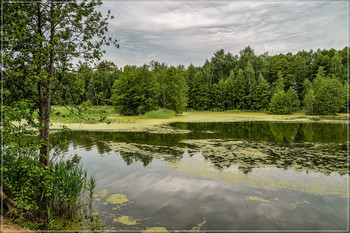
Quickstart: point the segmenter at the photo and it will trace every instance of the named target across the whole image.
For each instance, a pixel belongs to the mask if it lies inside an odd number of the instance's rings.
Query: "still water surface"
[[[349,175],[347,164],[347,124],[256,122],[239,123],[176,123],[170,124],[175,133],[168,134],[119,132],[84,132],[74,131],[66,154],[78,154],[84,167],[98,179],[94,204],[95,210],[108,229],[129,230],[143,230],[150,227],[163,227],[168,230],[188,230],[192,229],[215,230],[347,230],[347,209],[349,197],[347,190]]]

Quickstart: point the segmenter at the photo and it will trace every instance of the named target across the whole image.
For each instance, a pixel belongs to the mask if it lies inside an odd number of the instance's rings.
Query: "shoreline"
[[[117,119],[117,122],[108,123],[67,123],[53,122],[50,127],[51,130],[57,130],[64,126],[65,126],[72,130],[81,131],[98,131],[121,132],[143,132],[164,133],[185,133],[180,130],[175,130],[170,127],[167,127],[168,124],[175,122],[189,122],[193,123],[216,122],[239,122],[260,121],[283,122],[308,123],[341,123],[345,124],[348,123],[347,118],[347,113],[342,113],[335,116],[306,115],[302,113],[297,113],[290,115],[270,115],[265,113],[253,112],[243,112],[239,113],[233,112],[184,112],[183,114],[175,117],[158,119],[150,118],[141,118],[137,116],[111,116],[107,117]]]
[[[1,216],[1,218],[0,220],[2,224],[0,231],[1,232],[26,232],[33,233],[36,231],[33,231],[25,227],[21,226],[18,224],[14,223],[10,220],[5,217]]]

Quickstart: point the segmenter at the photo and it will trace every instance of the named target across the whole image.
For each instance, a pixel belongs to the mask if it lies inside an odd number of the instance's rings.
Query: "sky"
[[[128,65],[135,65],[140,66],[153,60],[176,66],[182,63],[186,67],[191,64],[202,67],[206,59],[210,59],[216,51],[222,49],[235,55],[239,55],[239,51],[250,45],[257,55],[267,52],[271,55],[290,52],[295,53],[301,50],[331,49],[329,48],[342,49],[348,44],[348,1],[314,1],[274,2],[268,1],[252,2],[222,1],[218,2],[200,1],[111,1],[105,0],[100,11],[105,12],[109,9],[115,18],[109,21],[109,35],[118,40],[120,48],[109,46],[103,59],[114,62],[119,68]]]

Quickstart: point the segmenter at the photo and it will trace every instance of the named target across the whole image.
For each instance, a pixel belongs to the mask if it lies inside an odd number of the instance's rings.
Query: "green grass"
[[[62,106],[52,106],[51,121],[55,122],[68,123],[90,123],[107,122],[111,122],[115,121],[111,118],[107,118],[115,113],[113,106],[96,106],[86,109],[85,110],[80,112],[76,109],[69,107],[67,108],[72,109],[73,113],[66,108]]]
[[[238,113],[242,112],[242,111],[238,109],[235,109],[231,110],[227,110],[224,112],[229,112]]]
[[[225,110],[217,108],[213,108],[215,109],[203,110],[198,110],[190,109],[186,109],[186,112],[231,112],[235,113],[246,112],[252,112],[249,110],[241,110],[237,109],[229,110]],[[253,111],[256,112],[262,112],[260,111]]]
[[[174,110],[164,109],[159,109],[161,110],[151,111],[146,113],[141,117],[148,118],[168,118],[172,117],[176,115],[176,112]]]

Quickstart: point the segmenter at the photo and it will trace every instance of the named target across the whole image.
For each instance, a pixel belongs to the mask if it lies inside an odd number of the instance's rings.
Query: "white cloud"
[[[116,18],[110,22],[110,31],[120,42],[120,50],[108,49],[107,57],[121,66],[128,64],[140,65],[153,59],[173,65],[183,64],[188,66],[191,62],[196,65],[202,65],[206,59],[211,57],[214,52],[222,48],[226,51],[236,54],[247,45],[251,45],[258,54],[267,51],[271,54],[291,52],[296,52],[303,49],[332,48],[340,49],[347,45],[347,2],[301,2],[297,3],[285,2],[264,2],[260,3],[248,2],[196,3],[176,2],[156,3],[152,2],[110,3],[106,2],[103,7],[103,11],[108,8],[115,14]]]

